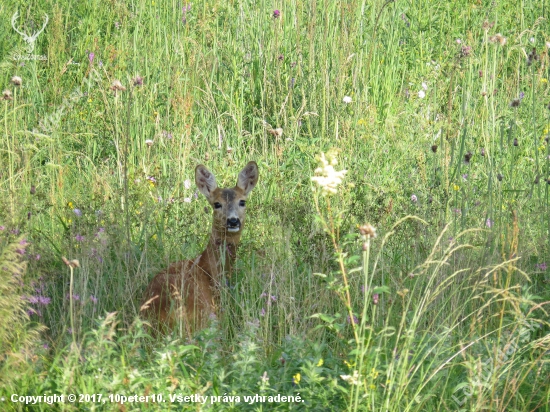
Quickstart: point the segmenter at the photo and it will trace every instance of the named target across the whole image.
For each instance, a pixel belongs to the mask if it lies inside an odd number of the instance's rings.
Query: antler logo
[[[45,14],[45,20],[43,25],[41,29],[35,33],[30,36],[23,32],[18,30],[16,27],[16,21],[19,15],[17,10],[12,17],[11,23],[14,30],[23,37],[23,38],[28,45],[27,47],[27,51],[30,55],[34,51],[35,43],[37,38],[42,32],[45,28],[49,20],[48,14]]]

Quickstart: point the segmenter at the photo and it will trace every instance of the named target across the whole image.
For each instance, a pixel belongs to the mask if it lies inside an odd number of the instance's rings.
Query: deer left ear
[[[259,176],[258,166],[255,161],[250,161],[241,171],[238,176],[237,188],[238,187],[243,190],[245,196],[250,193],[257,183]]]

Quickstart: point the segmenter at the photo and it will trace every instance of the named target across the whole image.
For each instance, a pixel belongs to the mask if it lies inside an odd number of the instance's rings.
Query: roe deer
[[[223,272],[229,273],[236,258],[236,252],[244,225],[246,198],[257,183],[259,175],[257,163],[250,161],[239,174],[235,188],[218,188],[214,175],[203,165],[198,165],[195,170],[195,181],[199,190],[207,199],[213,209],[213,222],[209,240],[206,249],[195,260],[181,261],[172,264],[165,270],[154,277],[146,289],[141,309],[156,329],[162,332],[173,329],[177,321],[181,321],[188,335],[195,331],[204,327],[210,315],[216,313],[219,299],[219,287]]]

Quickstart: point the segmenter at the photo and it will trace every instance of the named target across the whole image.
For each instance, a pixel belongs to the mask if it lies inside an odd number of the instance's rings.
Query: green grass
[[[0,390],[1,410],[198,410],[197,403],[168,400],[172,394],[208,396],[204,410],[389,410],[393,411],[480,410],[515,411],[550,410],[550,328],[548,306],[550,299],[550,156],[550,31],[547,1],[499,2],[466,1],[448,2],[215,1],[186,3],[157,1],[62,2],[9,0],[0,6],[0,87],[12,95],[0,101]],[[234,184],[239,170],[250,160],[258,162],[261,179],[251,195],[235,273],[221,293],[220,319],[190,340],[179,329],[164,339],[148,337],[138,317],[142,294],[150,279],[172,261],[194,257],[204,249],[211,220],[205,199],[194,188],[194,167],[201,162],[214,172],[221,187]],[[25,405],[9,401],[12,395],[73,394],[164,395],[165,403],[92,402]],[[321,152],[337,158],[336,170],[348,170],[335,195],[323,196],[312,180]],[[27,43],[10,25],[16,9],[18,31],[37,32],[48,14],[47,28],[35,40],[33,54],[47,59],[28,59]],[[303,402],[244,403],[244,396],[299,396]],[[359,232],[365,223],[376,227],[375,239]],[[80,261],[72,274],[61,258]],[[119,80],[126,90],[113,91],[113,81]],[[12,84],[12,76],[21,76],[22,86]],[[209,400],[226,395],[242,399]]]

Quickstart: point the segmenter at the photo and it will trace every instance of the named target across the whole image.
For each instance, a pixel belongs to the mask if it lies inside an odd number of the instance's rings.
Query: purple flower
[[[273,302],[273,303],[277,302],[277,297],[275,295],[271,295],[270,298],[271,302]]]
[[[76,208],[74,209],[73,210],[74,214],[78,217],[81,217],[82,215],[82,211],[80,209]]]
[[[535,266],[536,269],[542,271],[546,271],[547,269],[547,265],[544,261],[543,263],[537,264]]]
[[[44,306],[48,305],[51,301],[51,298],[43,296],[38,296],[38,304],[44,305]]]
[[[277,9],[273,11],[273,18],[279,18],[280,16],[280,11]]]
[[[379,303],[379,294],[375,293],[375,295],[374,293],[372,297],[373,299],[373,304],[376,305]]]
[[[88,56],[90,64],[92,64],[95,56],[96,55],[92,52],[90,52]]]
[[[0,226],[0,231],[1,231],[5,230],[5,226]]]
[[[468,174],[463,174],[462,177],[465,182],[468,178]]]
[[[90,299],[95,305],[98,301],[98,300],[94,295],[90,295]]]
[[[35,256],[35,260],[40,260],[41,256],[42,255],[38,254]]]
[[[524,92],[520,92],[519,97],[520,101],[521,100],[524,98],[525,94]]]
[[[81,242],[84,241],[85,237],[79,234],[78,233],[75,237],[75,239],[77,242]]]
[[[73,294],[72,298],[73,298],[74,301],[78,301],[80,300],[80,296],[77,294]],[[70,300],[70,296],[68,293],[66,296],[66,299]]]
[[[47,350],[49,349],[49,345],[47,344],[43,344],[42,347]]]
[[[266,313],[264,308],[262,308],[260,314],[260,316],[263,316],[261,317],[265,316],[265,312]]]
[[[25,249],[18,248],[14,251],[17,251],[15,252],[21,255],[24,255],[25,253]]]
[[[22,239],[19,243],[21,246],[25,246],[29,244],[26,239]]]
[[[358,316],[353,315],[353,324],[357,325],[359,322],[358,318],[356,317]],[[352,322],[352,320],[348,314],[347,321],[347,322],[351,324]]]
[[[488,228],[491,228],[493,226],[494,222],[489,218],[487,218],[485,224]]]

